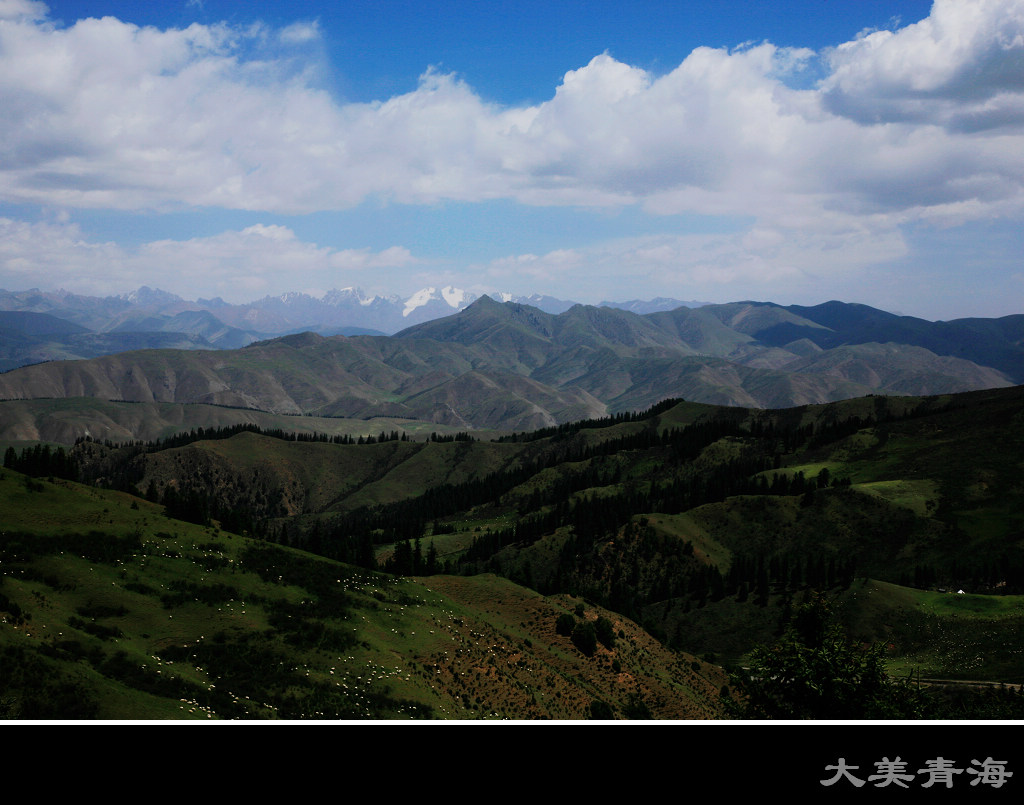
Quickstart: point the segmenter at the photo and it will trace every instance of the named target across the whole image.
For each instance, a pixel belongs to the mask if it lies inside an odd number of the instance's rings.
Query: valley
[[[668,774],[704,778],[738,757],[741,783],[808,788],[972,788],[1024,785],[1010,746],[986,725],[1024,719],[1024,0],[755,3],[502,3],[64,2],[0,0],[0,721],[5,723],[516,724],[837,725],[835,742],[755,744],[738,753],[733,733],[694,733]],[[970,747],[934,729],[934,755],[916,730],[894,744],[889,724],[983,722]]]
[[[791,614],[822,593],[852,640],[880,647],[893,675],[1015,683],[1024,678],[1018,631],[1024,627],[1024,531],[1020,456],[1024,454],[1024,389],[1014,387],[931,397],[877,396],[781,409],[726,407],[669,399],[645,412],[582,420],[519,434],[329,435],[237,426],[195,431],[159,443],[79,441],[76,445],[8,449],[0,489],[0,509],[4,512],[1,655],[12,675],[0,695],[9,718],[714,719],[735,717],[727,702],[753,649],[777,640]],[[1020,717],[1015,690],[930,687],[920,717]]]

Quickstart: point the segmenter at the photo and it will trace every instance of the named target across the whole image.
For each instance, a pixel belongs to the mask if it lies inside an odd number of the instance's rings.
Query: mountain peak
[[[444,310],[448,309],[457,311],[462,309],[474,300],[475,296],[466,291],[450,286],[446,286],[440,289],[432,286],[419,290],[406,300],[402,314],[406,319],[418,309],[430,306]]]
[[[169,304],[183,301],[183,299],[175,294],[158,289],[154,289],[147,286],[143,286],[136,290],[116,297],[115,298],[141,306],[149,306]]]
[[[457,309],[461,307],[470,296],[466,291],[451,286],[447,286],[441,290],[442,298],[452,307]]]

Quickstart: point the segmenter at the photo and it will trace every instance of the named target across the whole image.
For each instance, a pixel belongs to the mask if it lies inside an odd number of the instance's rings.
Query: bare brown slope
[[[280,338],[232,351],[140,351],[76,362],[58,362],[19,369],[0,376],[0,399],[87,397],[153,403],[206,403],[282,413],[349,417],[396,416],[465,428],[525,430],[613,412],[642,409],[671,396],[711,403],[760,407],[780,407],[839,399],[873,393],[932,394],[1011,385],[1005,374],[956,358],[941,358],[918,346],[861,344],[812,353],[795,343],[792,350],[764,345],[730,325],[762,325],[781,315],[792,320],[793,314],[766,306],[736,305],[718,313],[687,311],[644,317],[624,311],[578,306],[555,317],[524,305],[501,305],[485,297],[459,314],[411,329],[395,337],[324,337],[308,333]]]
[[[935,394],[940,387],[945,394],[989,388],[1005,388],[1015,384],[1002,372],[955,357],[940,356],[922,347],[894,344],[867,343],[839,347],[795,361],[785,366],[786,371],[818,377],[835,377],[876,390],[916,395]]]

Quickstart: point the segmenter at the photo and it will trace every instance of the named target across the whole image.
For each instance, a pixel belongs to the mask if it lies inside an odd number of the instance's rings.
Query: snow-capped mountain
[[[210,317],[202,320],[205,333],[217,333],[217,322],[242,332],[220,337],[234,344],[308,330],[325,335],[393,334],[406,328],[461,311],[479,298],[479,294],[450,285],[425,287],[408,296],[367,294],[359,287],[333,289],[318,297],[305,292],[289,292],[243,304],[231,304],[220,298],[189,301],[165,291],[144,286],[132,292],[100,298],[34,289],[22,292],[0,291],[0,310],[46,313],[98,332],[177,332],[195,335],[195,314],[206,312]],[[498,301],[525,304],[557,316],[577,303],[539,294],[526,296],[500,292],[488,294]],[[699,304],[658,298],[649,302],[602,303],[602,307],[619,307],[641,313]],[[200,348],[208,343],[196,342]]]
[[[139,307],[150,308],[157,308],[179,303],[186,301],[175,294],[158,289],[153,289],[147,286],[143,286],[136,290],[113,297]]]
[[[430,287],[419,290],[405,301],[402,315],[408,323],[414,318],[422,320],[428,320],[459,311],[477,299],[477,295],[451,286],[447,286],[440,289]],[[427,319],[422,318],[425,313],[431,313]]]
[[[405,298],[395,295],[369,295],[357,287],[333,289],[319,297],[297,292],[267,297],[250,303],[217,308],[217,315],[229,324],[274,333],[310,330],[324,334],[344,332],[368,331],[390,334],[408,326],[457,312],[475,301],[477,295],[452,286],[424,288]]]

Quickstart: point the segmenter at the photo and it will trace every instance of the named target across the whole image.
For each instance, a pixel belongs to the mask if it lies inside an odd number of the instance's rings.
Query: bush
[[[589,657],[596,653],[597,642],[596,630],[594,624],[590,622],[586,622],[576,625],[571,634],[571,639],[574,645],[585,655]]]
[[[572,614],[567,613],[563,613],[556,619],[556,633],[567,637],[571,636],[576,625],[576,621]]]
[[[653,715],[648,706],[641,695],[637,693],[630,693],[628,697],[627,702],[623,709],[623,715],[630,720],[653,720]]]
[[[599,700],[593,700],[590,706],[590,720],[610,720],[614,719],[614,713],[610,705],[603,701]]]
[[[739,702],[726,697],[725,704],[740,717],[758,719],[913,719],[923,717],[924,699],[920,690],[905,680],[893,680],[886,674],[882,646],[863,649],[848,640],[839,627],[831,622],[831,608],[821,597],[797,608],[783,637],[771,648],[760,646],[752,652],[749,671],[732,679],[739,696]]]

